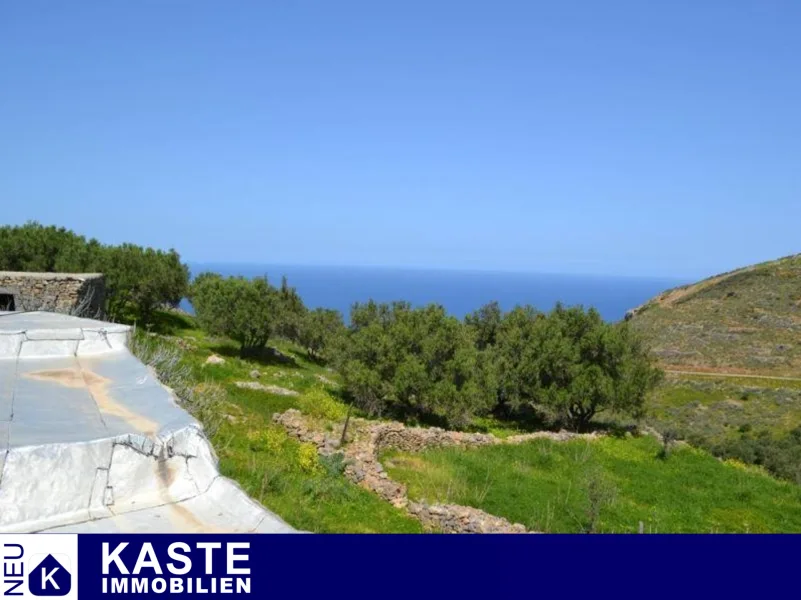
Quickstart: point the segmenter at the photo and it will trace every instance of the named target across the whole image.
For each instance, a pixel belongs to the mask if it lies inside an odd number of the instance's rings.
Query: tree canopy
[[[330,353],[342,339],[345,334],[345,328],[341,313],[335,310],[320,308],[305,313],[300,326],[298,342],[304,347],[311,358],[315,359],[322,358]]]
[[[271,286],[265,277],[250,279],[242,277],[223,277],[215,273],[203,273],[194,280],[190,288],[190,298],[200,325],[212,334],[227,336],[239,343],[241,356],[255,355],[265,347],[270,337],[274,335],[279,316],[280,299],[278,290]]]
[[[646,395],[660,376],[641,342],[626,323],[605,323],[594,309],[558,306],[547,315],[529,306],[519,306],[504,314],[497,303],[488,304],[460,321],[447,315],[440,305],[415,308],[404,302],[385,304],[370,303],[353,305],[348,335],[337,359],[349,393],[362,408],[377,414],[391,414],[408,420],[437,420],[452,426],[464,425],[474,417],[491,411],[515,418],[530,408],[542,409],[576,430],[584,430],[598,413],[606,411],[638,417],[642,413]]]
[[[434,304],[421,308],[413,308],[407,303],[378,304],[372,301],[352,307],[349,335],[340,358],[341,370],[347,387],[358,404],[374,414],[390,414],[406,419],[419,420],[430,418],[441,420],[450,425],[465,425],[475,415],[487,408],[483,404],[484,398],[473,375],[477,359],[477,353],[472,335],[457,318],[447,315],[443,307]]]
[[[626,323],[606,323],[595,309],[584,310],[581,306],[567,308],[559,304],[547,316],[529,307],[514,309],[505,316],[499,329],[495,351],[495,365],[498,375],[498,397],[501,404],[512,411],[528,406],[540,406],[556,413],[575,429],[584,430],[596,414],[606,411],[639,417],[642,413],[647,392],[658,382],[660,374],[639,338]]]
[[[108,318],[115,320],[137,320],[148,323],[155,308],[164,305],[176,306],[187,293],[189,276],[188,267],[181,262],[179,254],[173,248],[167,251],[141,247],[133,244],[103,245],[95,239],[86,238],[62,227],[45,226],[33,221],[21,226],[0,226],[0,270],[39,272],[99,272],[105,274],[106,292],[106,311]]]
[[[239,343],[243,356],[261,351],[271,337],[280,336],[302,345],[313,359],[329,359],[343,374],[346,393],[362,408],[374,414],[386,414],[413,421],[428,421],[462,427],[475,417],[492,412],[515,418],[530,408],[543,409],[577,430],[586,429],[597,414],[605,411],[638,417],[642,413],[647,392],[656,384],[662,372],[655,367],[643,343],[627,323],[606,323],[595,310],[558,305],[547,314],[528,306],[518,306],[505,313],[496,301],[485,305],[461,320],[447,314],[442,306],[413,307],[406,302],[354,304],[347,329],[339,312],[320,308],[308,311],[297,291],[283,278],[279,288],[273,287],[265,277],[248,279],[203,272],[189,287],[189,271],[175,250],[161,250],[129,244],[105,245],[62,228],[30,222],[22,226],[0,226],[0,270],[98,272],[106,274],[106,309],[111,319],[149,321],[159,306],[176,305],[188,293],[201,326],[212,334],[228,336]]]

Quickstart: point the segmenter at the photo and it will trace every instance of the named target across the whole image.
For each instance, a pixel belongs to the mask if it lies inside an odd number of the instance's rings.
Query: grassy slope
[[[792,376],[801,377],[801,254],[748,267],[685,287],[667,291],[636,310],[632,322],[633,326],[644,333],[652,344],[655,353],[666,368],[677,369]]]
[[[590,452],[581,444],[554,445],[549,442],[472,451],[446,451],[396,459],[392,474],[409,483],[412,497],[452,501],[476,506],[543,531],[579,531],[583,524],[586,496],[581,484],[591,464],[603,469],[617,490],[617,500],[602,513],[601,526],[604,531],[633,531],[642,520],[648,531],[801,531],[800,490],[757,473],[724,465],[704,453],[683,449],[666,462],[653,458],[658,449],[652,440],[609,440],[594,443]],[[306,413],[339,420],[344,406],[337,399],[337,375],[310,361],[289,343],[277,342],[278,348],[295,362],[289,365],[268,357],[260,361],[238,359],[235,345],[228,340],[212,339],[193,326],[191,319],[164,314],[157,328],[182,338],[195,346],[185,354],[198,378],[224,387],[226,400],[222,422],[212,441],[218,453],[222,472],[240,483],[248,493],[300,529],[319,532],[420,532],[418,523],[371,494],[322,467],[304,468],[302,446],[269,422],[273,413],[295,407]],[[735,431],[740,421],[756,419],[771,427],[789,429],[801,420],[801,383],[767,380],[686,378],[670,381],[654,395],[652,418],[657,424],[691,423],[713,436]],[[254,367],[261,371],[260,383],[272,384],[302,392],[298,398],[238,388],[232,382],[249,380]],[[487,418],[477,427],[504,436],[517,430]],[[226,357],[225,365],[203,365],[211,352]],[[745,400],[741,398],[743,388],[757,391]],[[733,406],[731,398],[745,406],[741,411]],[[333,383],[323,383],[320,375]]]
[[[644,334],[663,367],[668,370],[706,372],[710,375],[671,374],[649,399],[649,423],[661,430],[672,429],[707,446],[738,438],[743,427],[780,436],[801,424],[801,381],[767,379],[763,376],[801,377],[801,254],[740,269],[687,286],[666,291],[634,311],[632,326]]]
[[[580,441],[558,443],[542,440],[518,446],[499,446],[470,450],[450,449],[429,451],[421,455],[390,455],[384,460],[390,475],[408,485],[410,497],[430,501],[445,501],[474,506],[540,531],[557,532],[578,532],[587,527],[588,487],[592,472],[606,493],[600,495],[607,499],[600,513],[599,530],[606,532],[636,532],[642,520],[645,532],[801,532],[801,487],[777,481],[751,468],[720,462],[707,454],[689,447],[676,447],[666,461],[657,457],[660,445],[651,438],[622,439],[606,438],[592,442]]]
[[[296,528],[314,532],[421,532],[419,523],[367,491],[350,483],[338,472],[328,472],[314,460],[317,453],[304,454],[304,448],[271,422],[271,414],[295,407],[312,414],[321,410],[329,414],[343,414],[343,406],[336,398],[336,386],[320,382],[318,375],[335,382],[337,376],[307,359],[303,354],[289,344],[277,342],[278,349],[294,359],[294,364],[284,364],[273,359],[245,360],[238,359],[236,346],[231,341],[211,339],[194,327],[191,319],[172,314],[162,314],[156,328],[189,341],[194,347],[186,351],[185,360],[191,364],[198,380],[224,386],[226,402],[219,427],[211,440],[220,460],[221,473],[235,480],[254,498],[278,514]],[[301,392],[301,397],[284,396],[257,390],[240,389],[234,385],[234,381],[255,381],[249,375],[254,368],[261,372],[260,383],[271,384]],[[220,365],[203,365],[211,352],[223,356],[227,361]]]
[[[755,431],[765,430],[780,436],[801,425],[801,381],[791,381],[739,378],[723,378],[712,376],[670,376],[652,395],[649,401],[648,423],[660,430],[672,429],[678,432],[682,438],[700,439],[709,444],[719,443],[728,438],[737,437],[744,426]]]

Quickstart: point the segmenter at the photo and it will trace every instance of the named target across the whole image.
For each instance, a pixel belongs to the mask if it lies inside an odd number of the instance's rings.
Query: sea
[[[558,302],[571,306],[595,307],[606,321],[622,320],[626,312],[665,290],[690,282],[677,279],[482,271],[434,270],[376,267],[314,266],[262,264],[231,264],[189,263],[191,274],[195,276],[205,271],[213,271],[225,276],[238,275],[247,277],[266,276],[273,285],[280,285],[282,276],[286,276],[290,285],[296,288],[306,305],[311,308],[323,307],[339,310],[347,322],[351,306],[356,302],[365,302],[372,299],[378,302],[407,301],[416,306],[439,303],[451,314],[460,318],[491,301],[498,301],[502,309],[508,310],[517,305],[531,305],[542,311],[548,311]],[[180,306],[191,313],[191,304],[185,299]]]

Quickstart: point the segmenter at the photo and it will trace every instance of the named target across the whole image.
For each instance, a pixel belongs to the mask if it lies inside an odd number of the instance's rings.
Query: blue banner
[[[801,535],[491,535],[422,535],[94,535],[0,535],[3,551],[2,596],[12,598],[56,597],[89,599],[110,596],[122,598],[250,595],[259,598],[283,596],[362,598],[440,596],[444,598],[507,594],[574,596],[580,594],[656,597],[736,594],[736,598],[753,593],[762,597],[797,588],[797,569],[801,552]]]

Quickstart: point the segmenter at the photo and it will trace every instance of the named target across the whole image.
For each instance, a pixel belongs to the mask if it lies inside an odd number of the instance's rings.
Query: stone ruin
[[[94,318],[102,317],[102,309],[105,297],[105,286],[104,275],[97,273],[76,274],[64,273],[45,273],[0,271],[0,311],[16,312],[47,311]]]

